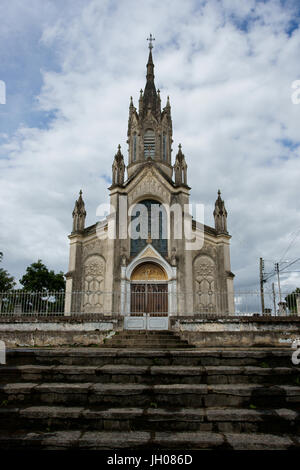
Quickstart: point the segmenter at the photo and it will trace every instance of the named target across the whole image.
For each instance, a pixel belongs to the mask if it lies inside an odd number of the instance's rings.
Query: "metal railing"
[[[47,314],[51,315],[56,314],[64,315],[65,301],[65,291],[53,292],[28,292],[20,290],[13,290],[8,292],[0,293],[0,314]]]
[[[28,292],[20,290],[14,290],[0,294],[0,315],[45,315],[54,316],[88,314],[122,315],[127,314],[137,315],[141,314],[156,315],[212,315],[243,316],[262,315],[260,293],[252,291],[245,292],[237,291],[233,294],[225,292],[202,291],[194,292],[170,292],[157,286],[145,288],[141,287],[134,290],[122,292],[94,291],[82,291],[67,293],[63,291],[57,292]],[[300,315],[300,294],[282,294],[282,301],[275,300],[272,292],[265,292],[265,308],[264,315],[281,316]]]

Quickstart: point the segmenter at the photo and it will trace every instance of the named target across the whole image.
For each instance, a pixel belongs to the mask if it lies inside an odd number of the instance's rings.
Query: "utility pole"
[[[275,286],[273,282],[272,285],[272,289],[273,299],[274,311],[274,315],[276,315],[276,301]]]
[[[265,311],[264,294],[264,278],[263,274],[264,266],[264,262],[262,258],[260,258],[260,286],[261,304],[262,313],[263,315]]]
[[[278,284],[279,298],[279,299],[280,304],[282,300],[281,293],[280,280],[279,269],[279,263],[275,263],[275,270],[277,273]]]

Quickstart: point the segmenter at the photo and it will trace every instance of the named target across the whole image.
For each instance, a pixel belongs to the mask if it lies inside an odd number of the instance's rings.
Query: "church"
[[[180,144],[173,164],[172,159],[172,122],[170,100],[167,96],[166,105],[162,109],[160,91],[155,87],[152,36],[150,35],[145,89],[140,91],[138,110],[130,98],[128,126],[128,162],[124,161],[120,144],[112,164],[112,183],[109,188],[110,198],[110,212],[107,217],[91,226],[85,227],[86,210],[81,190],[73,212],[73,229],[69,236],[70,244],[69,269],[66,278],[65,314],[78,313],[96,313],[124,315],[124,328],[167,328],[169,317],[173,315],[188,316],[204,313],[234,313],[233,275],[230,263],[230,236],[227,230],[227,212],[219,190],[216,198],[214,213],[214,227],[206,226],[203,220],[194,220],[189,211],[190,188],[188,184],[187,163]]]

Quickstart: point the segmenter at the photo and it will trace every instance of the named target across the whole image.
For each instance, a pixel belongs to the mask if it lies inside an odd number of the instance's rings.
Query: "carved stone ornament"
[[[203,256],[207,255],[213,258],[214,259],[216,259],[216,247],[210,244],[206,243],[205,242],[201,250],[201,256]]]
[[[105,262],[102,257],[97,255],[92,256],[88,257],[84,264],[83,295],[83,311],[87,313],[101,313],[103,310],[103,288],[105,272]]]
[[[131,279],[131,281],[155,281],[168,280],[167,275],[164,269],[160,266],[156,264],[152,263],[145,263],[141,265],[140,265],[136,268],[132,274]]]
[[[148,171],[146,175],[139,181],[133,191],[129,194],[128,199],[130,204],[141,196],[150,194],[154,196],[158,196],[159,198],[164,200],[165,202],[169,202],[169,193],[159,181],[154,176],[152,172]]]
[[[216,294],[215,290],[216,282],[216,273],[215,262],[209,257],[204,255],[200,255],[195,261],[194,266],[194,281],[195,303],[195,307],[197,312],[202,313],[213,313],[216,309]]]
[[[84,245],[83,248],[83,257],[85,258],[91,254],[96,253],[94,254],[99,254],[101,251],[101,243],[99,240],[95,240]]]

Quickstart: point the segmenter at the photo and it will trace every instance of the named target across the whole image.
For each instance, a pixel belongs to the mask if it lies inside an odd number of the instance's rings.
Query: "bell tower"
[[[141,88],[140,93],[138,111],[134,105],[131,96],[129,110],[128,132],[129,158],[127,170],[129,177],[143,167],[146,161],[153,160],[168,177],[172,178],[171,152],[172,138],[172,129],[171,108],[168,96],[165,108],[161,109],[161,104],[160,91],[156,89],[154,81],[154,66],[152,54],[153,44],[154,39],[150,33],[149,44],[149,54],[147,66],[146,83],[144,91]]]

